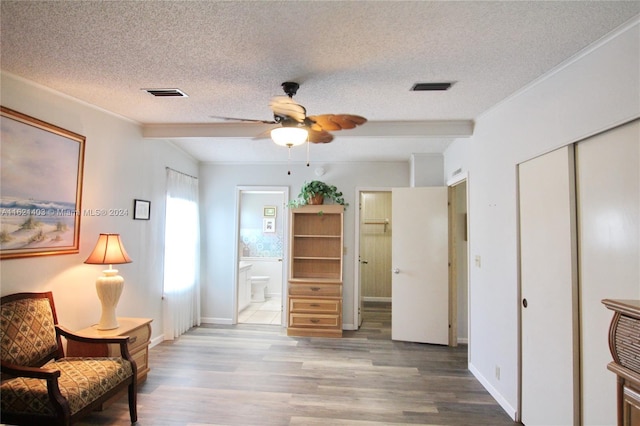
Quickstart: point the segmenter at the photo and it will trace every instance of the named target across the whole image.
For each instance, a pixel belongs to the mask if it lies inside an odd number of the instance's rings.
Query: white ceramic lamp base
[[[96,290],[102,305],[102,311],[100,320],[97,327],[98,330],[108,330],[118,328],[118,324],[116,314],[116,308],[124,286],[124,280],[121,276],[117,275],[118,270],[113,269],[103,270],[104,275],[98,278],[96,282]]]

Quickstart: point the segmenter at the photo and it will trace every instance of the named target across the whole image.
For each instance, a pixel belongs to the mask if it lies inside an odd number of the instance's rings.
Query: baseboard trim
[[[152,348],[161,343],[164,341],[164,334],[161,335],[150,340],[150,344],[149,348]]]
[[[468,368],[471,372],[496,401],[511,418],[514,421],[516,421],[517,410],[510,405],[506,400],[491,384],[480,372],[472,363],[468,363]]]
[[[201,323],[209,324],[226,325],[230,325],[232,324],[232,320],[228,318],[219,318],[205,317],[201,317]]]

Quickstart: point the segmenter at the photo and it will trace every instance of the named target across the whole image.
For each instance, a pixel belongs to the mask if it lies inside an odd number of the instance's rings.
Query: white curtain
[[[164,277],[163,294],[164,301],[163,312],[164,334],[165,340],[171,340],[179,336],[193,326],[200,325],[200,267],[199,263],[200,253],[198,191],[198,179],[167,168],[166,216],[165,229]]]

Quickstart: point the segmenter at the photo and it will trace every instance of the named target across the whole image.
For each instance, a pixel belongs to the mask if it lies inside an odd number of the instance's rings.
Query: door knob
[[[360,262],[363,264],[368,264],[368,261],[364,260]]]
[[[399,274],[400,270],[397,268],[395,268],[392,270],[394,274]]]
[[[527,308],[528,304],[527,300],[525,297],[522,302],[523,307],[526,308]]]

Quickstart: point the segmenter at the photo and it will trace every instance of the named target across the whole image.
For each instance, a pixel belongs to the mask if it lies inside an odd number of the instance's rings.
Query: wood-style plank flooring
[[[388,305],[368,304],[361,329],[356,332],[345,331],[343,339],[287,337],[284,329],[274,325],[203,326],[192,329],[174,342],[164,342],[150,350],[151,371],[146,382],[140,386],[138,398],[139,425],[149,426],[176,425],[200,426],[207,425],[352,425],[356,426],[427,425],[515,425],[512,421],[467,369],[467,349],[390,341],[390,310]],[[86,418],[80,425],[124,425],[129,423],[128,409],[125,396],[103,412],[97,412]]]

